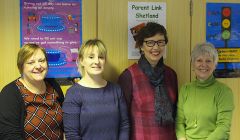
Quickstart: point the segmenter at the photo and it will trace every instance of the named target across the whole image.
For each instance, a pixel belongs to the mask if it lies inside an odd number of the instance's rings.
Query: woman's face
[[[148,61],[153,67],[157,65],[158,61],[163,57],[165,50],[165,39],[164,35],[158,34],[155,35],[151,37],[147,38],[144,39],[143,46],[141,47],[141,51],[143,52],[145,56]]]
[[[83,71],[85,74],[86,75],[93,75],[91,76],[97,75],[101,75],[103,73],[106,60],[105,56],[100,55],[97,47],[92,47],[94,48],[91,48],[85,51],[85,55],[84,53],[82,60],[80,60],[80,62],[83,67]]]
[[[212,74],[216,67],[215,63],[214,62],[213,57],[207,54],[203,55],[201,55],[196,58],[193,63],[193,69],[197,78],[197,79],[201,80],[205,80],[209,78]]]
[[[43,52],[40,50],[36,50],[33,55],[24,62],[23,67],[23,76],[24,80],[28,80],[29,82],[33,81],[35,82],[44,80],[45,77],[47,73],[48,69],[47,61],[45,56]]]

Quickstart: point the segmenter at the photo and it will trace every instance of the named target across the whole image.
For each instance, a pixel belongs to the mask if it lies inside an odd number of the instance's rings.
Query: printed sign
[[[128,59],[139,59],[140,55],[139,51],[140,50],[135,48],[135,41],[134,37],[141,28],[144,27],[147,22],[155,22],[160,24],[166,27],[166,3],[160,2],[128,2]]]
[[[231,77],[240,77],[240,4],[230,3],[207,3],[206,22],[206,40],[211,43],[214,44],[219,54],[219,62],[215,71],[215,76],[218,77],[224,78]]]
[[[49,70],[47,76],[49,78],[57,78],[78,77],[80,76],[77,69],[76,61],[78,54],[78,49],[82,42],[82,13],[81,9],[82,5],[82,0],[20,0],[20,10],[21,14],[20,18],[21,26],[21,45],[28,43],[33,43],[38,44],[46,49],[47,54],[49,63]]]

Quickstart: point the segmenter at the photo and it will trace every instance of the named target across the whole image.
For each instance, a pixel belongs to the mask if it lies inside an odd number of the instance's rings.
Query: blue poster
[[[240,4],[232,3],[207,3],[206,12],[206,40],[211,43],[214,44],[219,54],[219,62],[215,71],[215,76],[218,77],[225,78],[236,77],[240,77]]]
[[[76,64],[76,60],[78,56],[78,49],[82,42],[82,13],[81,9],[82,5],[82,0],[20,0],[20,27],[21,29],[20,33],[21,45],[29,43],[33,43],[38,44],[46,49],[47,57],[48,55],[49,68],[47,76],[49,78],[68,78],[79,77],[78,69]]]

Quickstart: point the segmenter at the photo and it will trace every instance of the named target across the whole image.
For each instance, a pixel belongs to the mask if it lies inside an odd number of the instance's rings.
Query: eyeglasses
[[[156,43],[158,46],[165,46],[166,44],[165,40],[160,40],[156,41],[152,40],[146,40],[148,41],[144,41],[148,47],[152,47],[155,46]]]

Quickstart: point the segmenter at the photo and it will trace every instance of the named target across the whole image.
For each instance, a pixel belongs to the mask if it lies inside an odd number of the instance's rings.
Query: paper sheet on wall
[[[21,45],[28,43],[35,43],[40,45],[46,49],[49,64],[49,68],[47,76],[49,78],[58,78],[79,77],[76,61],[78,54],[78,48],[80,47],[82,40],[82,13],[81,9],[82,5],[82,0],[20,0],[20,20],[21,36],[20,34],[21,41]]]
[[[166,27],[166,3],[162,2],[128,2],[128,59],[139,59],[140,55],[139,51],[140,50],[135,48],[135,44],[134,35],[148,22],[155,22],[160,24]],[[167,55],[163,56],[166,57],[166,56]]]

